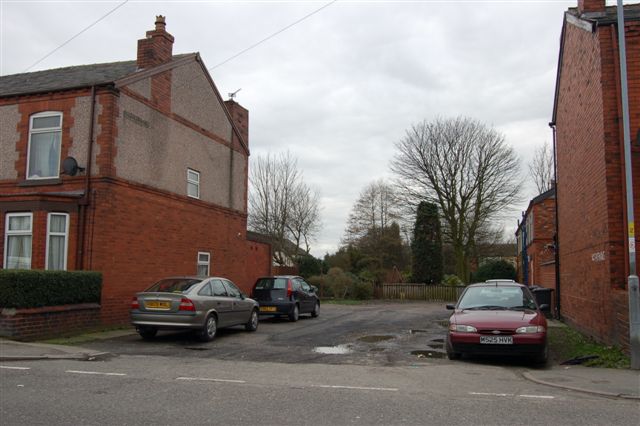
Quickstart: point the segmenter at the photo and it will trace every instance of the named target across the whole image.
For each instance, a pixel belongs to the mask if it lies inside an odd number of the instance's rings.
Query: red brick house
[[[555,192],[553,188],[532,199],[518,224],[516,233],[517,247],[517,271],[518,281],[531,286],[535,285],[556,290],[555,249],[554,237],[555,233],[555,209],[556,205]]]
[[[551,126],[555,128],[557,167],[557,180],[560,314],[577,328],[604,342],[629,347],[627,278],[629,274],[628,264],[624,161],[616,7],[606,7],[605,0],[580,0],[577,7],[565,11],[560,47],[555,98]],[[624,5],[630,111],[630,126],[632,137],[632,156],[636,221],[637,230],[640,204],[640,4]]]
[[[172,55],[173,36],[165,31],[165,18],[158,16],[154,27],[138,44],[137,60],[122,62],[77,66],[0,77],[0,239],[0,254],[3,268],[94,270],[103,272],[102,321],[108,323],[127,322],[131,295],[166,275],[193,274],[228,276],[247,292],[257,276],[270,273],[270,245],[247,239],[248,133],[248,111],[232,100],[224,102],[198,53]],[[76,174],[73,162],[72,158],[81,167]]]

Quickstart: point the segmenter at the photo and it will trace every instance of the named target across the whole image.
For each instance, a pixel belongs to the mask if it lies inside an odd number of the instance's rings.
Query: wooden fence
[[[448,286],[402,283],[389,283],[380,285],[377,289],[376,296],[381,299],[406,300],[421,300],[441,302],[456,302],[465,287],[463,286]]]

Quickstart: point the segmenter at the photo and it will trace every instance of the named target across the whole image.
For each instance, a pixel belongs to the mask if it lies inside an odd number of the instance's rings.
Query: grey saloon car
[[[217,329],[232,326],[243,325],[247,331],[256,331],[258,326],[258,304],[255,300],[248,298],[228,279],[220,277],[206,277],[186,276],[184,277],[171,277],[160,280],[143,292],[137,293],[132,299],[130,315],[132,324],[143,339],[153,339],[159,330],[194,330],[202,341],[210,341],[215,337]]]

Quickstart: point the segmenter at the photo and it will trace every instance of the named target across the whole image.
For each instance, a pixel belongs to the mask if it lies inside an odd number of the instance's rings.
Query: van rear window
[[[266,278],[258,280],[254,289],[259,290],[278,290],[282,289],[283,290],[287,288],[288,279],[284,278]]]

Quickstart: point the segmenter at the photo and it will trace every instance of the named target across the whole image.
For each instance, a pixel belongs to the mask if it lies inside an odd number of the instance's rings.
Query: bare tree
[[[554,174],[553,165],[553,155],[552,146],[548,143],[544,143],[535,149],[533,161],[529,166],[529,173],[535,184],[538,194],[545,192],[552,188]]]
[[[319,202],[319,195],[317,191],[313,191],[304,183],[302,175],[298,169],[296,159],[288,152],[277,156],[269,154],[265,157],[258,156],[252,163],[250,178],[249,213],[248,224],[250,229],[268,236],[272,243],[274,261],[280,265],[288,265],[297,255],[303,241],[305,245],[305,251],[309,252],[310,244],[320,227]]]
[[[394,221],[398,221],[401,216],[398,206],[397,199],[394,192],[394,188],[382,179],[379,179],[367,185],[360,194],[353,207],[348,219],[344,242],[350,243],[363,237],[368,234],[379,234]]]
[[[516,201],[520,185],[518,160],[513,149],[506,144],[503,135],[479,122],[468,118],[459,117],[454,119],[439,119],[414,125],[396,145],[398,151],[391,163],[391,169],[396,176],[400,193],[409,206],[415,207],[422,200],[438,204],[443,222],[443,238],[452,245],[456,263],[456,273],[465,283],[469,281],[470,272],[469,268],[470,258],[474,253],[476,241],[489,237],[495,220],[506,212],[511,204]]]

